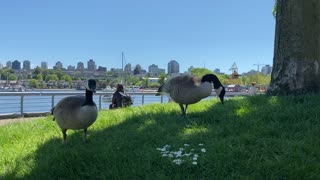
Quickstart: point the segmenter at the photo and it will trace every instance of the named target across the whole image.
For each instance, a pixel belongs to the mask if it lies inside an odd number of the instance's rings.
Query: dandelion
[[[202,147],[201,152],[205,153],[207,151],[205,150],[207,149],[203,148]]]
[[[193,165],[197,165],[197,162],[195,161],[192,162]]]

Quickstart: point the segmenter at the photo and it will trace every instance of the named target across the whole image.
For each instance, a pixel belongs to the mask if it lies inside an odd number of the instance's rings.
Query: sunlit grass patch
[[[320,129],[319,108],[320,96],[314,95],[299,97],[271,97],[263,96],[230,98],[222,105],[217,99],[205,100],[188,107],[187,117],[182,117],[179,105],[175,103],[157,104],[111,110],[104,110],[100,111],[96,122],[88,129],[89,137],[89,143],[83,142],[83,131],[68,130],[67,146],[62,144],[62,135],[61,131],[51,116],[45,117],[38,120],[0,126],[0,179],[166,179],[300,179],[320,179],[320,157],[320,139],[319,135]],[[156,148],[162,149],[166,144],[170,145],[165,154]]]

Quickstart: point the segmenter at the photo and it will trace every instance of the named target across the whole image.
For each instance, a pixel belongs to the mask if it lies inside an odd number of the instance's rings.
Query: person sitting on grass
[[[124,88],[122,84],[118,84],[115,93],[113,95],[112,100],[112,104],[110,104],[109,109],[111,109],[125,107],[132,105],[133,103],[131,98],[130,95],[129,95],[124,92]]]

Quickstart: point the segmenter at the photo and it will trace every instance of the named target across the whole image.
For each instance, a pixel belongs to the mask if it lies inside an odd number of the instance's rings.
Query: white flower
[[[176,159],[172,161],[174,162],[174,163],[178,165],[182,164],[183,160],[179,159]]]
[[[197,159],[197,157],[193,157],[193,160],[196,161]]]
[[[200,143],[199,146],[203,146],[205,144]]]
[[[198,158],[200,156],[198,154],[194,154],[194,157]]]
[[[188,144],[184,144],[185,147],[190,146]]]
[[[183,148],[179,148],[179,151],[183,151],[185,149]]]
[[[192,162],[193,165],[197,165],[197,162],[195,161]]]
[[[203,148],[202,147],[201,152],[205,153],[207,151],[205,150],[207,149]]]
[[[194,151],[194,149],[191,149],[191,151]]]
[[[189,156],[193,153],[187,153],[182,156]]]
[[[174,157],[172,154],[167,155],[171,158]]]
[[[169,156],[166,154],[162,154],[162,158],[163,157]]]

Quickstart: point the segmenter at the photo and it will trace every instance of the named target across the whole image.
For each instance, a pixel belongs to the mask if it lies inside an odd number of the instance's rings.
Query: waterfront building
[[[78,62],[77,67],[77,71],[84,71],[84,63],[82,62]]]
[[[20,61],[16,60],[12,62],[12,69],[15,70],[21,70],[21,65]]]
[[[12,67],[12,62],[11,61],[7,61],[6,63],[6,67],[7,69],[11,69]]]
[[[68,71],[75,71],[75,66],[73,66],[69,65],[67,68]]]
[[[169,75],[175,73],[179,73],[179,63],[177,61],[173,60],[171,60],[168,64],[168,73]]]
[[[28,71],[32,70],[31,69],[31,62],[29,60],[25,60],[23,63],[23,70]]]
[[[58,63],[57,61],[54,67],[54,69],[63,69],[63,65],[62,62],[58,61]]]
[[[153,64],[149,66],[148,67],[148,73],[149,73],[151,77],[156,77],[160,75],[161,73],[165,73],[165,70],[163,69],[158,68],[158,66],[154,64]]]
[[[48,69],[48,63],[44,61],[42,61],[41,64],[41,68],[45,70]]]
[[[95,71],[96,69],[95,61],[92,60],[94,59],[90,59],[87,63],[87,67],[88,71]]]

